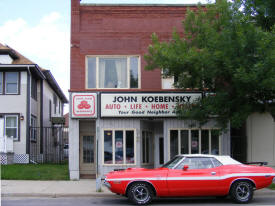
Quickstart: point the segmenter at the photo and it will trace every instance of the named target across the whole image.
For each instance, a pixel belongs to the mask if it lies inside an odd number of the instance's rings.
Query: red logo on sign
[[[87,101],[83,100],[83,102],[82,100],[78,106],[77,105],[78,109],[84,109],[82,108],[89,109],[91,107],[90,103],[89,105]]]

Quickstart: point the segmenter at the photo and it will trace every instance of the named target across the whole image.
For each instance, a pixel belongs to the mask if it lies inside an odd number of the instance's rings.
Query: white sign
[[[72,96],[72,102],[71,104],[72,108],[71,117],[74,118],[96,118],[97,116],[97,94],[93,93],[73,93]]]
[[[175,109],[178,104],[185,104],[194,102],[197,98],[201,97],[201,93],[129,93],[111,94],[101,93],[101,116],[104,117],[171,117],[176,116]]]

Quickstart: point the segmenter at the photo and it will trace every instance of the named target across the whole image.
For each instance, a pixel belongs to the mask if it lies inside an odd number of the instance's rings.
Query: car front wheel
[[[251,183],[246,181],[239,181],[235,183],[234,183],[231,188],[230,193],[231,198],[237,203],[247,203],[251,201],[253,197],[253,188]]]
[[[128,199],[134,203],[134,204],[141,205],[149,204],[152,201],[153,197],[153,193],[151,188],[148,184],[144,183],[134,183],[134,184],[130,186],[130,188],[128,192]]]

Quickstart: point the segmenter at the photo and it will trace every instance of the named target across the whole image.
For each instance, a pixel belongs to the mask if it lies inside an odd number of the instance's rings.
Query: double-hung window
[[[5,94],[18,94],[19,88],[18,90],[19,86],[19,73],[17,72],[5,72]]]
[[[170,158],[172,158],[177,155],[180,154],[199,154],[197,153],[206,154],[210,154],[219,155],[221,151],[221,143],[219,131],[218,129],[170,129],[169,138],[169,143]]]
[[[121,130],[104,130],[104,141],[103,145],[104,147],[103,152],[104,150],[104,156],[103,160],[105,165],[112,164],[135,164],[135,130],[131,129],[125,129]]]
[[[7,137],[11,137],[15,140],[16,140],[20,139],[17,137],[19,137],[18,130],[18,115],[5,115],[5,134]]]
[[[37,118],[36,117],[32,115],[31,118],[31,135],[30,139],[33,141],[36,141],[37,137]]]
[[[0,94],[3,94],[3,72],[0,72]]]
[[[31,97],[36,100],[37,100],[37,81],[33,76],[31,79]]]
[[[139,88],[140,59],[139,56],[88,56],[86,64],[87,64],[86,78],[86,88],[89,89],[96,89],[94,88],[103,89],[114,88],[118,89],[122,89]]]

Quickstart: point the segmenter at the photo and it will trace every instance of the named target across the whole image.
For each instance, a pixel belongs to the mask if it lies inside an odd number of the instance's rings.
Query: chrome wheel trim
[[[250,188],[249,184],[245,183],[240,183],[236,188],[236,195],[239,200],[247,200],[245,199],[249,198],[250,194]]]
[[[133,197],[137,200],[135,201],[142,202],[146,202],[144,201],[148,200],[149,196],[149,191],[147,187],[140,185],[138,185],[138,186],[134,188],[132,192],[133,192]]]

